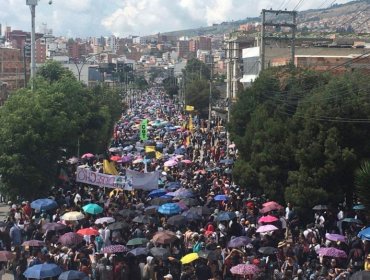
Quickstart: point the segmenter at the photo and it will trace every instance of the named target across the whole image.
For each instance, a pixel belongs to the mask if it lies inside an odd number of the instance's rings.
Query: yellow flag
[[[119,174],[115,167],[114,163],[112,162],[107,161],[109,160],[104,160],[103,163],[103,173],[108,174],[114,175],[118,175]]]
[[[193,127],[192,116],[189,117],[189,122],[188,127],[191,132],[193,129]]]
[[[157,147],[153,146],[145,146],[145,151],[146,153],[155,152],[156,151],[155,148]]]
[[[186,139],[186,146],[189,146],[190,144],[190,136],[187,136]]]
[[[162,153],[161,153],[157,151],[154,153],[156,153],[156,157],[155,155],[156,159],[160,159],[162,157]]]
[[[189,112],[194,111],[194,106],[186,105],[186,109],[185,110]]]

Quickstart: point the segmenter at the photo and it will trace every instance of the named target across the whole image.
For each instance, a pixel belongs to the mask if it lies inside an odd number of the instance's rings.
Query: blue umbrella
[[[38,199],[32,202],[31,204],[31,208],[32,208],[39,211],[45,211],[53,209],[58,207],[58,204],[54,200],[46,198],[42,199]]]
[[[219,163],[229,165],[233,164],[235,162],[231,159],[223,159],[219,161]]]
[[[58,265],[50,263],[51,264],[45,263],[44,264],[40,264],[27,268],[23,274],[26,278],[42,279],[45,278],[54,277],[60,275],[63,271]]]
[[[226,221],[231,220],[236,217],[236,214],[233,212],[221,212],[217,215],[216,220],[219,221]]]
[[[144,255],[148,255],[149,251],[147,248],[143,247],[139,247],[137,248],[136,248],[128,252],[127,254],[131,254],[135,256]]]
[[[362,239],[363,240],[365,240],[370,241],[370,227],[368,227],[358,233],[358,237]]]
[[[165,189],[166,188],[170,190],[175,190],[181,187],[181,183],[177,181],[173,182],[170,182],[165,185]]]
[[[364,210],[365,208],[365,206],[361,204],[359,204],[354,206],[353,205],[353,210]]]
[[[158,189],[151,191],[148,195],[148,197],[154,198],[155,197],[160,197],[166,194],[166,191],[163,189]]]
[[[344,222],[353,223],[362,224],[362,221],[358,219],[352,218],[345,218],[341,221]]]
[[[99,214],[103,212],[103,208],[97,204],[93,203],[90,203],[84,206],[83,207],[84,212],[94,215]]]
[[[228,196],[224,195],[216,195],[214,198],[215,201],[226,201],[230,198]]]
[[[75,270],[69,270],[64,272],[59,275],[58,280],[81,280],[87,277],[87,275],[83,272]]]
[[[181,208],[175,203],[165,203],[158,208],[158,212],[165,215],[170,215],[177,214],[181,212]]]
[[[175,150],[174,153],[177,154],[185,154],[186,150],[183,148],[179,148]]]
[[[187,212],[182,213],[182,217],[183,216],[189,221],[193,221],[200,220],[202,219],[201,215],[198,214],[198,213],[190,211],[185,211]]]

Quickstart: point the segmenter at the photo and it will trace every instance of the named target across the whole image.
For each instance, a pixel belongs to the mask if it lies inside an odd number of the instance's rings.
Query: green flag
[[[143,119],[140,124],[140,140],[148,140],[147,129],[148,120],[147,119]]]

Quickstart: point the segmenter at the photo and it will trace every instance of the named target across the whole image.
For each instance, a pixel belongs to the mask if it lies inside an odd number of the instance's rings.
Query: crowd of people
[[[114,129],[112,142],[105,157],[113,162],[118,173],[124,176],[127,169],[143,172],[159,172],[158,189],[125,191],[119,188],[111,189],[82,184],[75,181],[76,167],[81,166],[97,172],[104,172],[103,158],[92,155],[69,161],[65,167],[68,178],[52,189],[49,197],[41,202],[10,202],[7,220],[2,223],[0,260],[2,276],[7,269],[16,279],[52,277],[62,279],[130,280],[243,279],[348,279],[357,273],[370,273],[369,228],[361,204],[350,210],[346,205],[341,205],[336,209],[323,205],[315,206],[311,224],[301,220],[295,209],[293,200],[284,207],[262,195],[256,196],[251,189],[234,184],[231,171],[238,156],[237,146],[229,140],[221,119],[213,118],[209,125],[193,112],[186,112],[179,104],[168,98],[161,87],[153,87],[140,95],[117,123]],[[140,140],[140,121],[148,119],[148,140]],[[35,268],[46,271],[45,264],[62,269],[32,277]],[[79,271],[83,274],[67,274],[66,271]],[[146,146],[155,147],[155,151],[147,151]]]

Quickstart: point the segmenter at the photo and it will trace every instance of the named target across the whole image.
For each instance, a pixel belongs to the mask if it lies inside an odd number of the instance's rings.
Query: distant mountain
[[[352,1],[345,4],[335,4],[328,8],[314,9],[298,12],[298,16],[297,21],[299,30],[323,32],[343,32],[370,33],[370,0],[360,0],[356,1]],[[163,34],[181,37],[182,36],[190,36],[188,37],[203,35],[219,35],[231,32],[237,30],[241,24],[256,22],[260,22],[261,21],[260,17],[254,17],[252,18],[246,18],[241,20],[221,23],[210,26],[184,30],[163,33]]]

